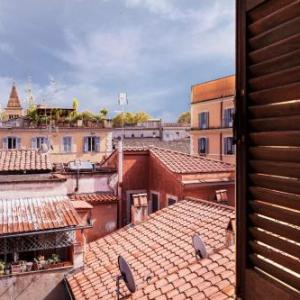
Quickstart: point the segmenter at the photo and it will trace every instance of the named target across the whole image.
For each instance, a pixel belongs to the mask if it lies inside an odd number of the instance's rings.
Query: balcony
[[[216,130],[225,129],[229,129],[233,128],[233,120],[228,121],[227,119],[222,119],[222,123],[216,126],[212,126],[209,124],[205,127],[192,127],[191,130],[193,131],[202,130],[200,131],[209,130]]]

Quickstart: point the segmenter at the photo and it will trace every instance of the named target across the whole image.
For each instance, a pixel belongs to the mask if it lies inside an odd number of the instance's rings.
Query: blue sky
[[[129,100],[128,111],[146,111],[154,117],[161,117],[168,121],[175,120],[180,112],[189,110],[190,88],[193,84],[234,73],[234,0],[53,0],[49,1],[33,0],[16,1],[8,0],[0,0],[0,101],[2,109],[6,104],[12,82],[15,81],[20,95],[26,104],[26,89],[31,86],[36,103],[41,103],[43,99],[50,105],[70,106],[74,96],[80,100],[80,110],[98,111],[103,107],[107,107],[112,114],[119,109],[117,102],[118,92],[127,91]]]

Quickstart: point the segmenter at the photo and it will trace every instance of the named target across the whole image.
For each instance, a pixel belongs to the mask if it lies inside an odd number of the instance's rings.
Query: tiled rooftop
[[[163,141],[158,138],[138,138],[134,139],[130,138],[131,139],[124,139],[124,149],[128,151],[133,150],[131,151],[138,150],[146,150],[150,148],[151,147],[157,147],[167,149],[188,153],[190,152],[190,140],[187,138],[174,141]]]
[[[23,172],[28,171],[26,172],[35,171],[49,171],[53,168],[48,155],[39,153],[37,150],[0,150],[0,172]]]
[[[62,196],[58,196],[56,197],[33,198],[11,199],[4,199],[0,200],[0,235],[4,235],[8,234],[30,232],[34,231],[54,229],[68,227],[73,227],[79,225],[81,221],[79,216],[72,205],[68,197]]]
[[[78,200],[85,201],[89,203],[94,204],[96,203],[99,204],[116,203],[117,201],[117,196],[110,192],[98,192],[96,193],[91,193],[77,194],[73,194],[69,195],[69,198],[72,200]]]
[[[117,259],[118,255],[122,255],[127,261],[131,265],[138,288],[137,292],[130,296],[128,291],[121,282],[121,290],[124,298],[139,299],[228,299],[233,295],[234,287],[234,258],[233,249],[225,249],[225,230],[229,221],[235,214],[231,208],[203,201],[185,200],[152,214],[148,220],[136,226],[123,228],[107,236],[89,244],[86,255],[85,269],[69,275],[67,279],[75,299],[115,299],[115,279],[118,274]],[[209,257],[200,261],[195,258],[192,242],[192,236],[196,233],[200,234],[210,255]],[[151,277],[150,282],[144,281],[147,276]]]
[[[187,174],[194,173],[202,173],[225,172],[233,172],[236,168],[231,164],[211,159],[205,157],[192,155],[172,150],[165,149],[159,148],[154,148],[154,147],[150,149],[150,153],[155,157],[159,159],[168,169],[175,173]]]

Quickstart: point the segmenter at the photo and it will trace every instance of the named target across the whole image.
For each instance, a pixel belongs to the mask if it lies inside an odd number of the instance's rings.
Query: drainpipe
[[[223,140],[222,128],[224,127],[223,118],[223,97],[221,100],[220,110],[221,124],[220,142],[220,160],[223,160],[223,157],[222,153],[223,149],[223,143],[222,138]]]
[[[122,224],[122,193],[123,175],[124,162],[123,143],[123,138],[121,138],[118,142],[118,182],[118,201],[118,228],[120,228]]]
[[[78,192],[79,190],[79,183],[80,171],[79,166],[76,171],[76,183],[75,192]]]

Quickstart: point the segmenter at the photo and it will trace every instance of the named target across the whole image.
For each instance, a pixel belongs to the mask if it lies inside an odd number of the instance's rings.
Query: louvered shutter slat
[[[238,2],[237,27],[238,31],[237,68],[237,124],[238,146],[237,163],[238,167],[237,186],[237,205],[238,215],[247,216],[238,220],[238,247],[237,286],[238,296],[244,299],[295,299],[300,298],[300,186],[300,29],[300,0],[242,0]],[[263,280],[267,280],[271,288],[266,290]]]

